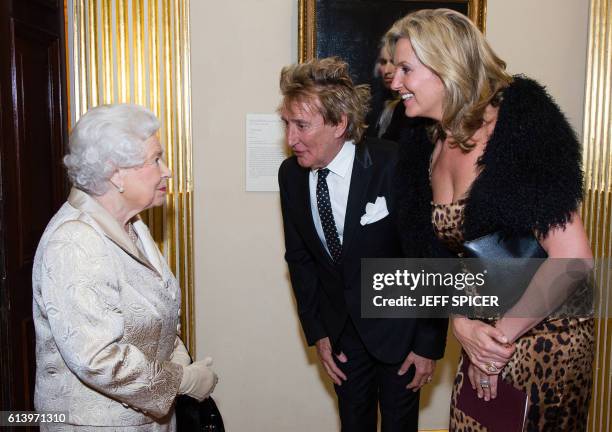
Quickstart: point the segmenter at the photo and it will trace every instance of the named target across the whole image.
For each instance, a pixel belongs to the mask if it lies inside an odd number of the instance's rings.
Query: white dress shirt
[[[353,140],[344,142],[342,149],[336,156],[325,168],[331,170],[326,179],[329,191],[332,212],[341,244],[343,244],[343,239],[344,225],[355,153],[356,148]],[[311,209],[313,220],[317,233],[327,252],[329,253],[322,226],[317,206],[316,191],[319,169],[310,171],[309,182]]]

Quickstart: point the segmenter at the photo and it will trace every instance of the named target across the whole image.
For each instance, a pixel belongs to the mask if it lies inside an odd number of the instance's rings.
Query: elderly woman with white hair
[[[180,290],[177,282],[143,222],[137,216],[143,210],[163,204],[170,172],[163,159],[163,151],[156,133],[160,123],[151,112],[137,105],[119,104],[93,108],[81,118],[70,135],[69,152],[64,161],[73,186],[67,201],[48,224],[38,247],[33,268],[33,310],[36,333],[36,373],[35,406],[38,411],[67,413],[66,424],[45,424],[42,430],[79,430],[175,431],[174,402],[177,394],[185,394],[201,401],[212,392],[217,380],[208,360],[192,362],[179,335],[180,309]]]

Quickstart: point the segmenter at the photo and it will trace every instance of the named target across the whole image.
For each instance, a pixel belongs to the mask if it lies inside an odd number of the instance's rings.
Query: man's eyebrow
[[[283,117],[281,117],[281,120],[286,123],[308,123],[308,121],[304,119],[300,118],[292,117],[287,118]]]

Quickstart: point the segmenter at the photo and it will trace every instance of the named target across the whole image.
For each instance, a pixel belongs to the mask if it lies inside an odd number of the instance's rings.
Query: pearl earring
[[[123,186],[119,186],[112,181],[110,180],[108,181],[117,189],[119,193],[123,193],[124,191],[124,190]]]

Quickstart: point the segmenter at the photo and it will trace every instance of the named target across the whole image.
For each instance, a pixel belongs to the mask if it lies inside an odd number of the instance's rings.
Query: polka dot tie
[[[318,177],[316,191],[317,206],[327,246],[334,263],[338,263],[340,260],[342,249],[332,211],[328,186],[326,180],[327,177],[330,172],[328,168],[318,170]]]

